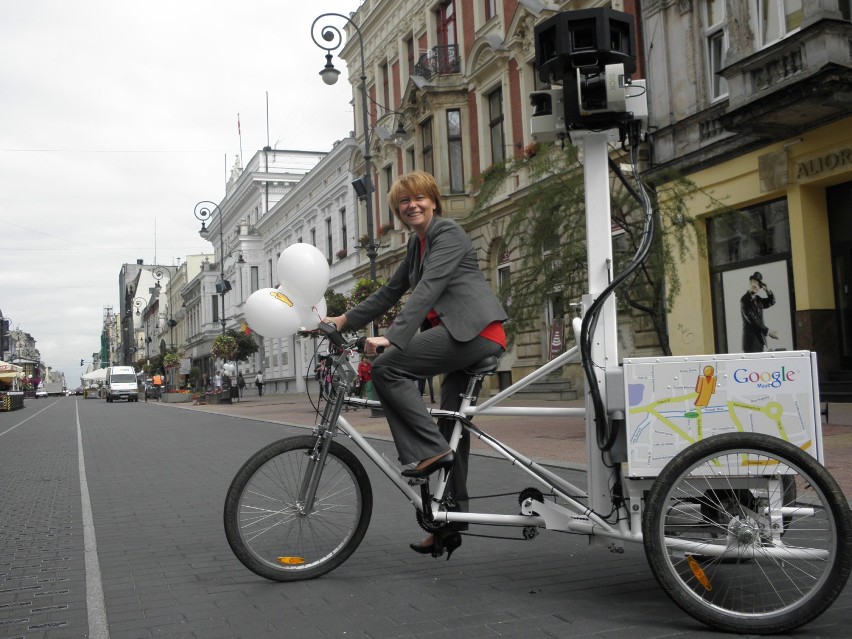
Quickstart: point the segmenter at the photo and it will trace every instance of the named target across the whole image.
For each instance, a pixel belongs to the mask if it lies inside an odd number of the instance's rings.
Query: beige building
[[[669,316],[671,347],[676,354],[804,349],[817,351],[822,399],[852,399],[852,354],[852,316],[849,305],[849,283],[852,276],[852,72],[850,4],[848,0],[737,2],[717,0],[705,2],[651,2],[642,7],[651,115],[651,165],[654,172],[675,168],[707,192],[692,203],[691,212],[708,241],[707,251],[682,264],[683,290]],[[749,336],[754,329],[744,310],[751,276],[758,274],[774,300],[763,311],[763,339],[756,342]],[[717,198],[728,208],[724,213],[708,214],[708,196]]]

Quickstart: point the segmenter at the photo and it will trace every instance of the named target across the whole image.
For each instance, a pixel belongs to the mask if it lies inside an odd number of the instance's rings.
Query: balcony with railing
[[[789,137],[824,123],[848,116],[852,84],[852,25],[846,20],[818,20],[775,44],[734,62],[721,71],[729,86],[729,106],[722,120],[726,130],[777,138]]]
[[[422,54],[415,66],[415,74],[430,80],[434,77],[459,73],[461,69],[461,60],[458,49],[458,45],[447,45],[443,46],[437,46]]]

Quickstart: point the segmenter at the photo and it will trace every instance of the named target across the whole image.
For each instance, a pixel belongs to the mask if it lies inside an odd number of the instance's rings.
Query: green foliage
[[[255,354],[259,348],[256,340],[244,332],[233,329],[228,329],[224,335],[231,338],[236,342],[236,353],[231,357],[226,359],[238,361],[246,361],[250,356]]]
[[[374,292],[386,283],[386,280],[378,280],[374,281],[367,278],[362,278],[356,282],[355,286],[349,294],[347,308],[353,307],[365,300]],[[386,327],[390,326],[397,314],[401,311],[402,307],[401,303],[397,303],[390,308],[387,312],[375,320],[376,324],[381,327]]]
[[[535,329],[548,303],[557,298],[560,306],[579,301],[587,291],[587,263],[584,180],[576,146],[568,145],[563,149],[546,144],[523,157],[492,166],[482,175],[478,184],[480,195],[474,215],[488,209],[509,178],[518,174],[526,175],[530,186],[514,197],[516,206],[508,217],[503,238],[521,268],[513,268],[508,288],[499,292],[510,317],[505,329],[511,342],[521,333]],[[664,353],[669,352],[665,320],[666,311],[680,290],[681,282],[676,266],[691,252],[704,249],[704,240],[687,210],[687,200],[698,191],[695,184],[678,175],[670,174],[656,178],[657,189],[649,188],[657,224],[657,234],[650,257],[617,292],[619,302],[648,315]],[[622,183],[613,177],[611,185],[612,222],[619,230],[613,244],[614,274],[621,272],[633,257],[642,240],[646,217],[641,206]],[[636,184],[628,178],[631,187],[635,190]]]
[[[213,340],[213,344],[211,350],[213,356],[227,361],[232,360],[236,357],[238,350],[238,344],[236,339],[233,336],[226,334],[217,335]]]
[[[336,317],[344,314],[349,307],[348,301],[346,296],[331,289],[326,291],[324,296],[327,306],[327,315],[330,317]]]
[[[163,363],[166,368],[176,368],[180,366],[180,357],[177,353],[173,352],[167,352],[163,357]]]

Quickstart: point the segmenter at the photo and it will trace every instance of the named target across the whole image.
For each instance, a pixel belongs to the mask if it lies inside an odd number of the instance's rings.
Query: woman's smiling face
[[[415,231],[420,236],[425,235],[426,230],[431,222],[435,212],[436,205],[427,195],[406,195],[400,198],[397,204],[398,210],[402,221]]]

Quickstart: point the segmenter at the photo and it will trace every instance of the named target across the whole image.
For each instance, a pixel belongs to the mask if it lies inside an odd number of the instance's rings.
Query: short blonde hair
[[[404,219],[400,213],[398,203],[404,196],[415,197],[419,195],[424,195],[430,198],[435,204],[435,214],[442,215],[442,208],[440,191],[434,177],[429,173],[422,171],[413,171],[396,179],[389,189],[388,196],[388,204],[396,216],[405,224]]]

